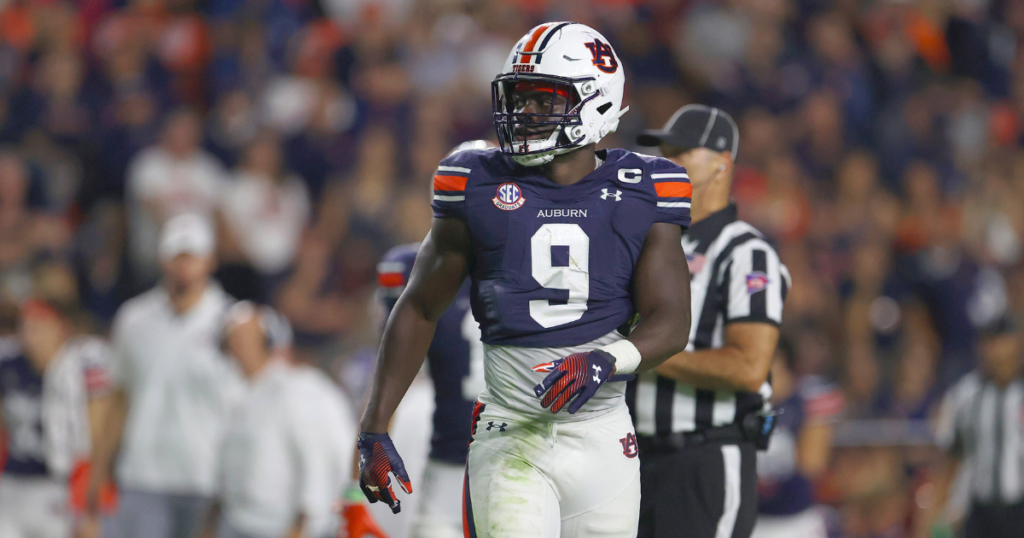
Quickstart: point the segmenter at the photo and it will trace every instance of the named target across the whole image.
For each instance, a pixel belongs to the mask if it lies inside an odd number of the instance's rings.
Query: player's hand
[[[402,460],[387,433],[378,433],[360,432],[358,439],[360,482],[360,487],[371,504],[381,500],[389,505],[395,514],[400,513],[400,503],[391,486],[392,481],[389,475],[394,474],[403,490],[407,493],[412,493],[412,486]]]
[[[552,362],[540,364],[531,369],[536,372],[551,372],[534,389],[536,396],[542,398],[541,403],[544,408],[550,407],[552,413],[557,413],[568,404],[568,412],[573,415],[591,398],[604,383],[611,381],[623,381],[633,378],[629,375],[613,376],[615,358],[609,353],[599,350],[574,354]]]

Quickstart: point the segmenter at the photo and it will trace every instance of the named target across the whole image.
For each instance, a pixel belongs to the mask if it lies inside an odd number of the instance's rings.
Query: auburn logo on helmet
[[[602,71],[610,74],[616,72],[618,64],[613,51],[610,45],[605,43],[596,38],[593,42],[584,44],[590,51],[593,57],[593,64]]]

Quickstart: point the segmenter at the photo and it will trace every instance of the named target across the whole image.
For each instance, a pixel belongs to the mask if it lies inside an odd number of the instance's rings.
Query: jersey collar
[[[738,213],[736,203],[731,203],[724,208],[691,225],[687,231],[686,238],[697,243],[695,251],[698,253],[705,253],[710,245],[720,234],[725,226],[734,222],[738,219]]]

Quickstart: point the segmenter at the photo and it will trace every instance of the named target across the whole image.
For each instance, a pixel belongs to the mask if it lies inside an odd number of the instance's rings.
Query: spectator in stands
[[[98,484],[111,475],[115,452],[118,456],[115,477],[121,493],[119,510],[109,523],[109,535],[124,538],[188,538],[198,529],[214,495],[218,470],[218,450],[230,408],[240,395],[242,386],[238,371],[220,352],[217,335],[225,314],[234,300],[209,278],[214,268],[214,235],[210,224],[200,216],[188,214],[169,219],[161,231],[158,253],[164,275],[160,285],[124,304],[117,314],[112,331],[115,387],[111,409],[105,420],[105,431],[94,457],[95,473],[90,487],[87,519],[95,522]]]
[[[96,156],[88,182],[83,188],[82,200],[87,210],[96,199],[109,197],[119,200],[124,199],[129,168],[135,155],[154,142],[158,135],[157,96],[143,87],[132,86],[119,92],[107,105],[106,121],[102,122],[93,137]]]
[[[0,536],[7,538],[68,538],[71,528],[69,478],[81,464],[88,461],[104,409],[109,402],[111,382],[109,372],[110,348],[96,337],[76,336],[73,324],[74,309],[61,304],[32,298],[20,308],[19,336],[0,340],[0,431],[8,441],[8,456],[0,478]]]
[[[348,454],[356,436],[353,411],[336,386],[320,371],[288,363],[291,334],[286,321],[268,308],[244,301],[236,304],[227,317],[223,343],[248,380],[246,396],[232,411],[221,453],[220,495],[207,520],[205,536],[221,538],[326,538],[334,536],[339,524],[332,508],[339,497],[351,470],[352,461]]]
[[[155,282],[159,272],[156,248],[159,229],[168,218],[188,212],[211,218],[220,201],[224,185],[224,172],[219,162],[199,147],[202,130],[202,118],[192,109],[178,109],[165,120],[159,144],[144,150],[135,157],[128,170],[126,199],[129,218],[129,251],[131,264],[140,283]]]
[[[234,167],[238,162],[240,154],[255,138],[259,133],[258,117],[255,105],[247,94],[240,90],[234,90],[221,96],[212,109],[207,120],[206,139],[206,145],[212,153],[228,166]]]
[[[234,180],[226,190],[223,202],[223,212],[228,231],[247,260],[263,278],[265,290],[273,292],[287,271],[292,267],[301,238],[311,218],[311,203],[304,182],[283,169],[281,149],[277,136],[272,132],[264,130],[248,148]]]
[[[60,221],[31,206],[30,201],[31,184],[28,168],[20,156],[11,149],[0,149],[0,274],[26,264],[39,255],[49,252],[57,252],[67,246],[67,236],[66,229]]]

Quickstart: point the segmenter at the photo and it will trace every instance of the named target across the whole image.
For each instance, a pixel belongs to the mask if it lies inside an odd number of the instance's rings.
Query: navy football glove
[[[403,490],[407,493],[412,493],[412,486],[402,460],[387,433],[376,433],[360,432],[357,443],[359,454],[360,487],[371,504],[381,500],[388,504],[396,515],[400,510],[400,503],[391,486],[390,474],[394,474]]]
[[[536,396],[542,398],[542,407],[550,409],[552,413],[557,413],[572,400],[567,410],[571,414],[577,412],[597,391],[605,382],[628,381],[633,375],[611,375],[614,368],[615,358],[610,354],[601,350],[595,350],[590,352],[574,354],[555,361],[538,365],[531,369],[536,372],[551,372],[534,389]]]

